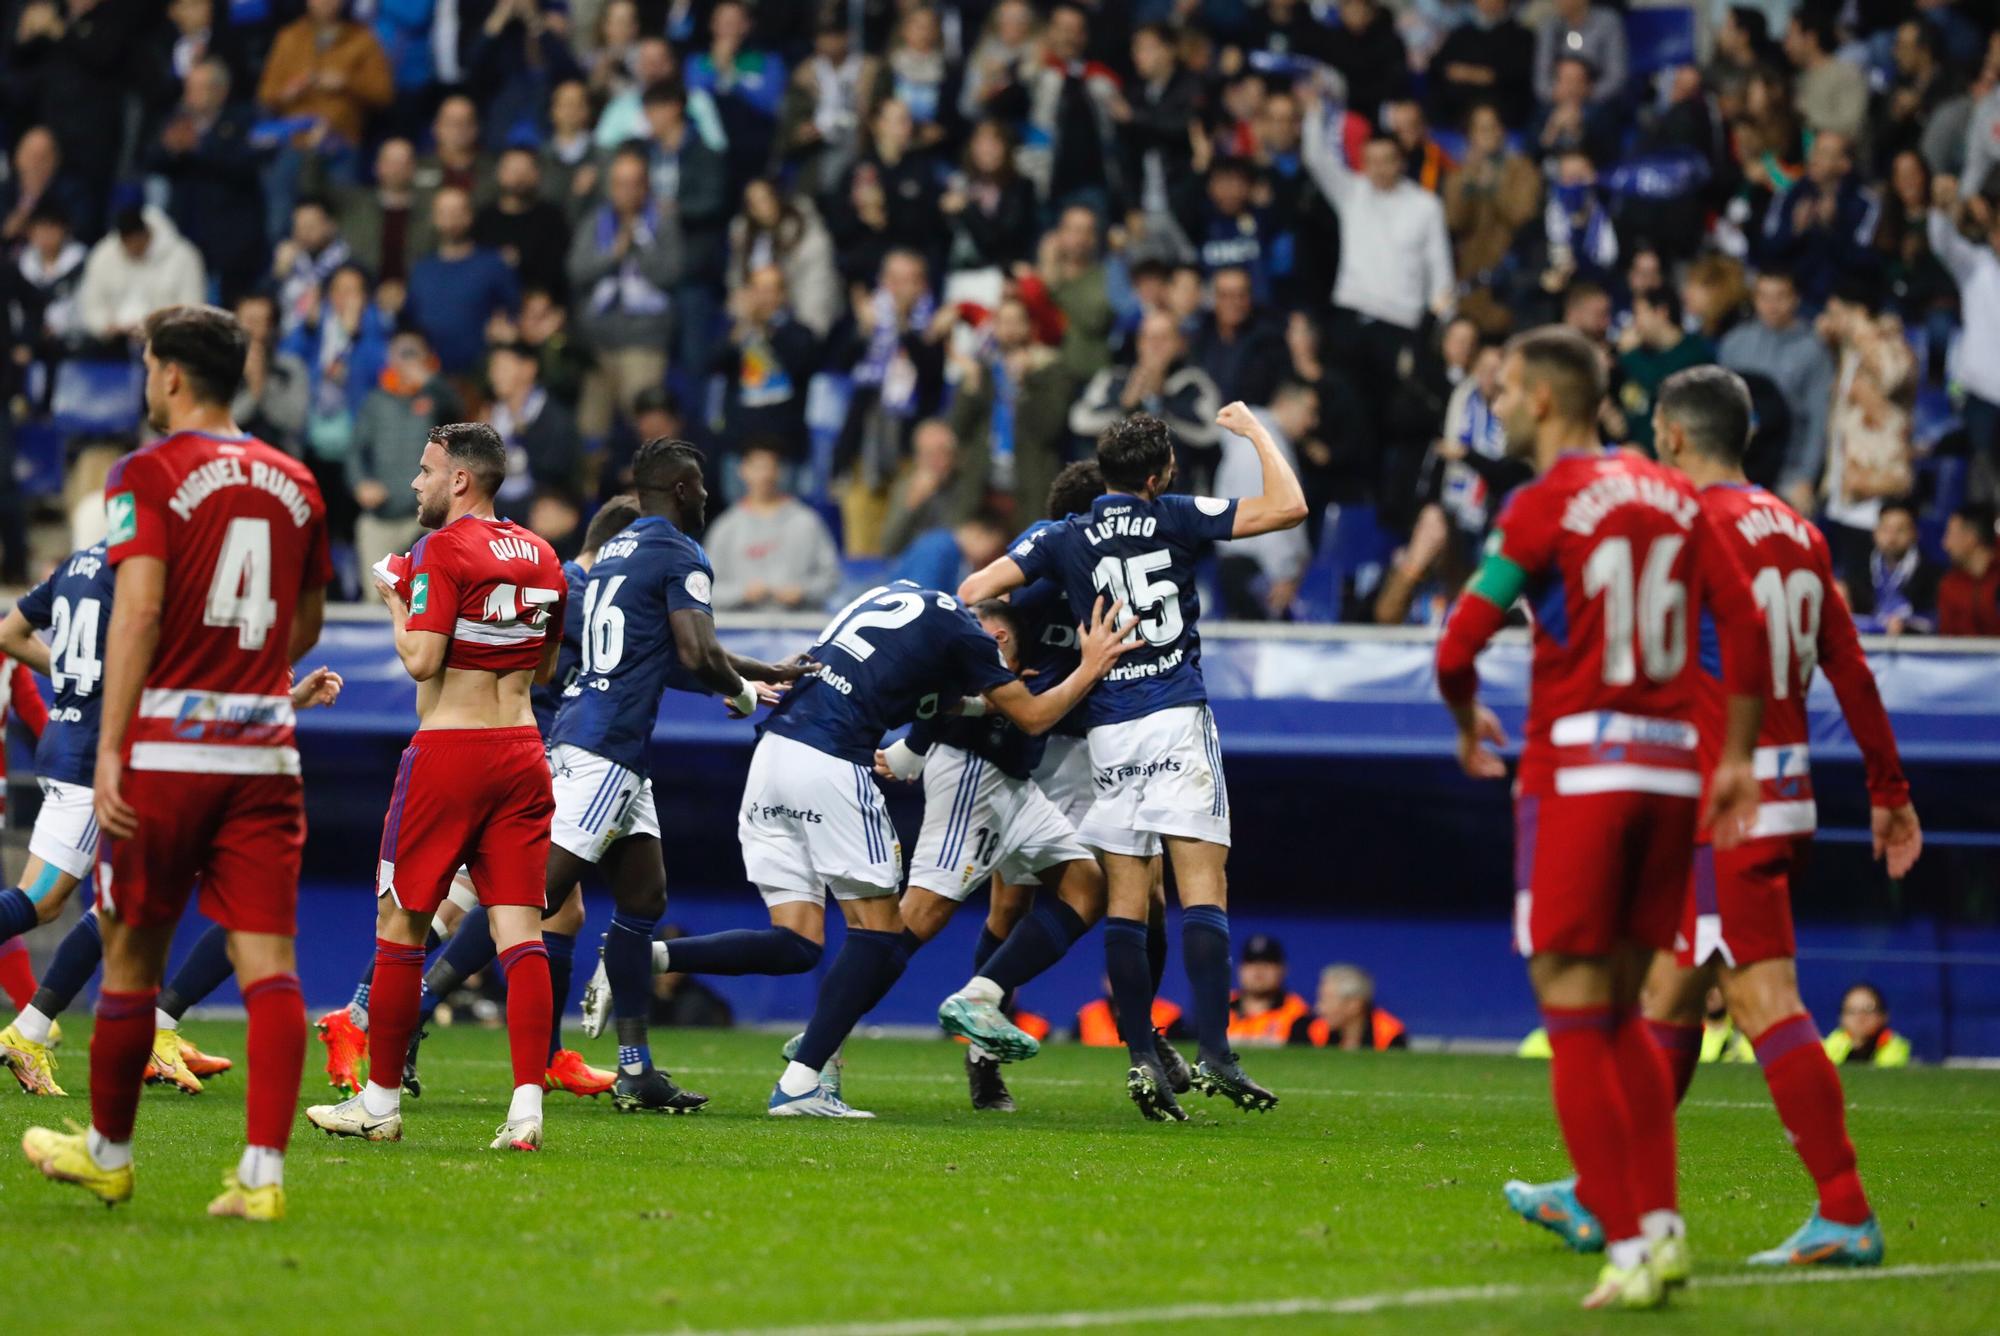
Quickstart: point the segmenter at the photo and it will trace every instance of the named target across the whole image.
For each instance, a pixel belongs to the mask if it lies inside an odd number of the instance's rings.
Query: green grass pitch
[[[502,1033],[449,1029],[425,1045],[425,1097],[408,1103],[404,1143],[333,1142],[300,1121],[288,1166],[291,1218],[272,1228],[206,1220],[201,1211],[240,1148],[242,1076],[224,1075],[199,1099],[150,1089],[142,1102],[135,1201],[110,1212],[79,1191],[42,1182],[10,1146],[29,1123],[87,1116],[83,1020],[64,1051],[67,1101],[0,1093],[0,1222],[14,1269],[0,1303],[0,1329],[28,1333],[419,1331],[593,1333],[805,1327],[860,1336],[1077,1327],[1111,1330],[1563,1331],[1670,1325],[1682,1331],[2000,1331],[2000,1075],[1960,1070],[1846,1074],[1862,1168],[1887,1230],[1890,1272],[1851,1279],[1753,1274],[1739,1259],[1786,1236],[1811,1206],[1808,1180],[1786,1147],[1755,1068],[1704,1068],[1682,1116],[1683,1194],[1700,1279],[1665,1315],[1584,1316],[1573,1307],[1596,1267],[1505,1212],[1497,1188],[1506,1177],[1548,1178],[1565,1171],[1540,1063],[1456,1056],[1256,1052],[1246,1064],[1284,1099],[1271,1115],[1244,1115],[1194,1096],[1187,1126],[1144,1124],[1125,1100],[1118,1055],[1062,1045],[1008,1070],[1023,1111],[1010,1117],[969,1111],[955,1045],[861,1039],[849,1049],[849,1098],[880,1115],[872,1124],[767,1119],[762,1110],[779,1065],[771,1034],[697,1032],[655,1036],[676,1075],[715,1098],[698,1117],[619,1116],[607,1104],[551,1094],[546,1151],[533,1157],[484,1149],[504,1110],[507,1067]],[[206,1049],[241,1057],[241,1026],[198,1022],[189,1031]],[[307,1100],[319,1100],[316,1042],[309,1051]]]

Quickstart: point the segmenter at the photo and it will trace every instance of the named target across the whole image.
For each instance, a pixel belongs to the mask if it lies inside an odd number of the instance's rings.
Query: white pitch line
[[[1571,1291],[1550,1286],[1496,1284],[1386,1292],[1337,1298],[1315,1296],[1230,1303],[1196,1303],[1110,1310],[1069,1310],[1064,1312],[745,1328],[686,1333],[682,1336],[959,1336],[1041,1329],[1074,1330],[1131,1324],[1186,1323],[1306,1316],[1360,1316],[1401,1309],[1426,1308],[1563,1294]],[[1912,1264],[1873,1269],[1813,1270],[1733,1273],[1693,1280],[1697,1289],[1750,1288],[1787,1285],[1860,1283],[2000,1273],[2000,1259],[1956,1263]]]

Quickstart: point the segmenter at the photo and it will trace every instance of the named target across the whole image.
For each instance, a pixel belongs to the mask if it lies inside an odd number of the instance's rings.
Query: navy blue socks
[[[907,932],[895,933],[851,928],[822,983],[815,1008],[794,1061],[817,1071],[826,1064],[866,1013],[886,994],[904,971],[917,940]],[[670,945],[671,955],[677,943]]]
[[[669,968],[672,972],[719,975],[782,975],[809,972],[819,964],[824,947],[788,929],[775,926],[763,929],[727,931],[699,936],[677,938],[667,944]]]
[[[496,949],[490,932],[488,912],[483,905],[466,913],[439,956],[425,973],[419,1019],[420,1026],[428,1024],[441,1003],[454,992],[465,979],[490,967],[496,956]]]
[[[621,1073],[640,1076],[652,1068],[647,1031],[652,992],[652,941],[658,918],[618,912],[614,914],[604,944],[602,959],[612,994],[613,1015],[619,1047],[619,1066]]]
[[[576,939],[574,935],[553,933],[544,931],[542,937],[548,956],[551,981],[552,1018],[550,1032],[549,1055],[551,1061],[562,1047],[561,1030],[572,983]]]
[[[160,1011],[177,1021],[189,1008],[205,999],[233,974],[233,967],[227,952],[227,931],[217,924],[209,928],[197,942],[193,950],[159,995],[156,1005]]]
[[[84,914],[62,939],[40,981],[30,1005],[47,1017],[54,1018],[67,1008],[87,983],[101,961],[102,943],[96,913],[92,911]]]
[[[1157,1053],[1151,1021],[1153,996],[1146,943],[1146,925],[1141,921],[1109,916],[1104,920],[1104,942],[1106,967],[1121,1038],[1126,1042],[1134,1065],[1155,1061]]]
[[[1067,904],[1057,899],[1038,906],[1016,926],[1004,943],[994,952],[979,973],[1009,994],[1055,964],[1089,928]]]
[[[1199,905],[1182,910],[1182,941],[1185,967],[1193,995],[1193,1007],[1200,1054],[1205,1059],[1225,1059],[1229,1052],[1228,1029],[1231,974],[1229,925],[1226,911],[1216,906]]]

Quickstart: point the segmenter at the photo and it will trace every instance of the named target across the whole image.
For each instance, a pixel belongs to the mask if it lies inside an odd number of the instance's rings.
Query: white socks
[[[1612,1241],[1607,1250],[1611,1264],[1623,1270],[1628,1270],[1645,1262],[1649,1257],[1648,1242],[1644,1237]]]
[[[997,984],[983,976],[976,976],[959,990],[960,995],[969,999],[998,1007],[1003,997],[1003,991]]]
[[[52,1019],[30,1005],[22,1009],[16,1018],[15,1025],[25,1039],[37,1044],[47,1044],[51,1034]]]
[[[156,1031],[177,1032],[180,1022],[178,1018],[171,1016],[156,1007],[156,1020],[155,1027]]]
[[[361,1097],[364,1110],[369,1116],[380,1117],[398,1113],[400,1105],[400,1087],[383,1087],[370,1080],[364,1086]]]
[[[1669,1210],[1655,1210],[1643,1214],[1640,1218],[1642,1237],[1650,1243],[1666,1239],[1683,1237],[1686,1231],[1683,1219],[1678,1212]]]
[[[539,1084],[526,1084],[515,1087],[507,1118],[510,1123],[529,1118],[540,1120],[543,1115],[543,1086]]]
[[[667,942],[655,940],[651,945],[652,959],[652,973],[657,974],[662,974],[670,972],[669,961],[669,947]]]
[[[113,1170],[129,1166],[133,1161],[131,1141],[113,1142],[105,1138],[93,1125],[86,1134],[86,1145],[89,1155],[98,1168],[105,1170]]]
[[[282,1185],[284,1153],[271,1147],[247,1146],[239,1162],[236,1181],[245,1188],[255,1188],[273,1185]]]
[[[779,1090],[788,1096],[798,1096],[806,1094],[818,1088],[821,1082],[820,1072],[795,1061],[790,1061],[779,1081]]]

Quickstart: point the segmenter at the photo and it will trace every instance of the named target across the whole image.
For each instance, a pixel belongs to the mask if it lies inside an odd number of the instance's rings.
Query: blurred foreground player
[[[1596,352],[1575,332],[1552,326],[1517,337],[1507,350],[1497,406],[1511,456],[1529,460],[1538,477],[1513,493],[1472,585],[1454,608],[1436,652],[1439,686],[1458,726],[1460,764],[1473,778],[1504,779],[1506,766],[1487,745],[1505,743],[1497,718],[1477,701],[1476,656],[1523,594],[1534,608],[1534,659],[1526,742],[1517,783],[1516,932],[1549,1033],[1556,1114],[1578,1175],[1577,1195],[1601,1221],[1611,1255],[1584,1306],[1655,1307],[1686,1270],[1684,1231],[1677,1209],[1671,1078],[1637,1011],[1639,993],[1652,955],[1672,945],[1685,892],[1703,786],[1690,643],[1704,610],[1712,608],[1727,691],[1727,725],[1710,786],[1718,845],[1732,844],[1755,811],[1757,791],[1751,768],[1767,665],[1767,644],[1742,573],[1710,529],[1688,480],[1629,452],[1600,448],[1594,423],[1606,389]]]
[[[399,659],[418,686],[419,727],[401,761],[384,827],[377,873],[377,944],[369,1036],[371,1077],[359,1094],[337,1105],[312,1106],[307,1117],[325,1132],[374,1140],[400,1140],[402,1128],[397,1080],[417,1024],[426,936],[460,866],[467,867],[489,923],[507,985],[507,1025],[514,1085],[509,1111],[489,1148],[535,1151],[543,1141],[542,1096],[550,1030],[551,978],[540,928],[553,804],[548,769],[531,706],[531,687],[553,678],[568,587],[552,547],[531,531],[495,516],[493,499],[507,472],[506,447],[491,426],[457,422],[432,429],[412,484],[425,534],[411,551],[407,600],[401,584],[379,586],[391,615]]]
[[[121,459],[107,480],[108,559],[116,569],[93,788],[101,841],[95,874],[105,973],[91,1048],[91,1127],[84,1135],[29,1128],[23,1151],[47,1177],[80,1185],[111,1204],[133,1192],[132,1132],[143,1073],[154,1038],[154,1008],[172,934],[197,880],[202,912],[224,928],[248,1014],[247,1148],[209,1213],[270,1221],[284,1214],[282,1175],[303,1058],[306,1025],[294,954],[297,885],[305,822],[289,665],[318,641],[330,568],[322,498],[304,466],[238,430],[228,408],[242,380],[248,340],[235,318],[211,307],[172,307],[144,322],[148,423],[166,438]]]
[[[1825,671],[1865,760],[1876,854],[1894,879],[1904,877],[1921,852],[1922,836],[1890,725],[1846,605],[1835,590],[1829,547],[1820,532],[1774,495],[1749,483],[1741,470],[1750,432],[1751,400],[1746,385],[1726,368],[1702,367],[1679,373],[1664,383],[1654,417],[1659,458],[1695,483],[1713,531],[1747,573],[1771,643],[1771,681],[1753,763],[1760,790],[1756,820],[1743,844],[1718,849],[1700,832],[1676,951],[1656,958],[1645,994],[1645,1019],[1673,1069],[1677,1097],[1684,1097],[1702,1050],[1706,996],[1718,983],[1737,1030],[1749,1036],[1790,1142],[1818,1186],[1818,1210],[1789,1240],[1749,1259],[1752,1265],[1880,1265],[1884,1240],[1858,1176],[1840,1082],[1799,994],[1790,899],[1793,881],[1805,863],[1817,817],[1809,764],[1806,700],[1816,665]],[[1572,1239],[1602,1237],[1562,1183],[1536,1188],[1515,1185],[1509,1196],[1526,1217]],[[1704,625],[1698,720],[1703,757],[1712,757],[1723,741],[1723,694]]]

